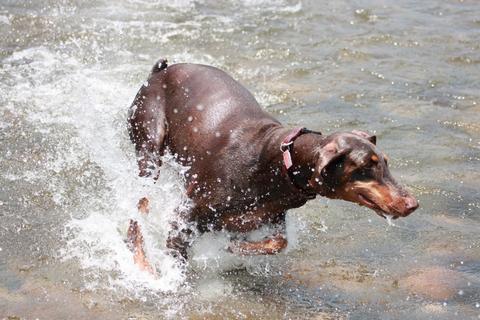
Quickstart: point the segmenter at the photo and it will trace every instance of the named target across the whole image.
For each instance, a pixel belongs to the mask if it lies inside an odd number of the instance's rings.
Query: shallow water
[[[478,1],[289,1],[283,0],[205,1],[18,1],[0,0],[0,317],[55,319],[127,318],[250,319],[474,319],[480,317],[480,18]],[[137,178],[134,154],[126,130],[126,110],[154,62],[162,56],[173,62],[200,62],[223,68],[248,87],[268,111],[290,126],[301,125],[327,133],[340,130],[364,129],[377,133],[379,147],[389,155],[393,174],[419,198],[422,208],[391,226],[368,210],[348,203],[318,199],[288,213],[289,250],[275,257],[238,258],[224,252],[226,234],[209,234],[198,241],[187,269],[178,267],[164,252],[165,227],[177,205],[189,205],[182,196],[181,168],[169,159],[157,185]],[[160,274],[155,279],[137,270],[123,242],[129,218],[140,219],[147,243],[147,252]],[[142,220],[135,212],[136,201],[146,194],[153,200],[152,215]]]

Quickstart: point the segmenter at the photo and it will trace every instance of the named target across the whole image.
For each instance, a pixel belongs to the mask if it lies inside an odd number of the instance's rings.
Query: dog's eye
[[[357,170],[352,173],[351,180],[356,181],[363,181],[372,179],[372,169],[367,167],[365,167]]]

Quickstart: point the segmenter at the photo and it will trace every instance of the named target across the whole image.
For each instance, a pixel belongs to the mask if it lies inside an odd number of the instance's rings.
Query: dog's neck
[[[294,181],[287,175],[284,167],[283,156],[280,150],[280,146],[282,142],[291,130],[282,127],[275,130],[270,141],[270,145],[269,149],[272,149],[270,154],[275,154],[275,158],[274,162],[276,166],[282,170],[284,178],[293,186],[291,187],[298,189],[299,194],[314,194],[315,192],[308,183],[314,172],[316,161],[318,156],[316,150],[316,149],[320,147],[325,138],[325,136],[315,133],[303,133],[294,140],[291,154],[292,166],[289,170],[294,173],[293,176]]]
[[[318,155],[316,151],[320,146],[325,137],[321,135],[317,134],[308,133],[298,137],[295,141],[292,154],[292,159],[293,167],[292,169],[298,172],[295,176],[296,181],[306,188],[311,190],[311,188],[308,182],[311,178],[313,174],[315,169],[315,165],[317,161]]]

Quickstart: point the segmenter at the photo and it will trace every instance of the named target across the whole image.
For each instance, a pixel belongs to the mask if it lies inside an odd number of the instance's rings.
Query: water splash
[[[392,215],[384,214],[385,218],[386,218],[386,222],[387,222],[389,226],[395,226],[395,224],[393,222],[393,217]]]

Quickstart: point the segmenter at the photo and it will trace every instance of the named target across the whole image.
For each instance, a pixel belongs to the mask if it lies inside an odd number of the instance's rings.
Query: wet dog
[[[185,175],[185,190],[193,204],[187,211],[177,211],[179,221],[172,223],[166,246],[180,259],[187,259],[187,250],[196,234],[213,230],[224,230],[241,233],[252,231],[265,224],[274,224],[280,227],[278,233],[261,241],[234,241],[229,248],[231,252],[248,255],[277,253],[288,246],[283,231],[286,210],[300,207],[318,195],[353,202],[372,209],[381,216],[406,217],[418,207],[416,199],[394,180],[388,168],[388,157],[376,148],[376,137],[362,131],[340,132],[325,136],[304,128],[287,128],[261,108],[250,92],[224,72],[211,66],[192,64],[175,64],[168,67],[166,60],[160,60],[154,67],[147,81],[138,92],[128,113],[128,126],[131,140],[135,146],[140,176],[158,179],[161,158],[167,147],[180,164],[191,167]],[[145,269],[151,270],[142,248],[143,244],[138,224],[132,220],[129,231],[129,242],[135,254],[135,261]],[[139,203],[139,210],[146,214],[148,210],[148,200],[144,198]]]

